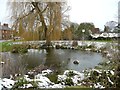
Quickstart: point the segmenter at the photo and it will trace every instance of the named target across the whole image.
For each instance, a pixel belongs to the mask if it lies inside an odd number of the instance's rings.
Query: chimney
[[[4,23],[3,26],[8,27],[8,24]]]

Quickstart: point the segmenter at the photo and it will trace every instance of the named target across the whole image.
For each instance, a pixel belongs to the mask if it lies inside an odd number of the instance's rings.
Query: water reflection
[[[78,71],[82,71],[84,69],[88,68],[92,68],[99,63],[104,59],[101,54],[92,52],[86,52],[78,50],[59,49],[48,49],[44,50],[46,49],[39,50],[31,49],[27,51],[29,52],[25,54],[13,54],[9,52],[5,53],[2,53],[2,57],[3,61],[4,61],[9,65],[7,66],[11,68],[8,68],[8,69],[7,73],[11,73],[11,72],[14,68],[16,72],[22,71],[20,70],[22,69],[24,73],[24,68],[31,69],[32,69],[40,65],[44,65],[54,70],[63,71],[61,70],[69,69],[73,69]],[[77,61],[81,62],[77,65],[73,64],[74,59],[75,60],[79,60]]]

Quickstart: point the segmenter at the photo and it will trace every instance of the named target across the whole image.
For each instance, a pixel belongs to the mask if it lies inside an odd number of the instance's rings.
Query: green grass
[[[113,40],[84,40],[86,41],[97,42],[112,42]],[[117,42],[117,40],[114,40],[115,41]]]
[[[0,52],[6,52],[10,51],[12,46],[12,42],[20,42],[25,40],[14,40],[16,41],[10,40],[12,41],[8,41],[2,42],[0,44]],[[85,40],[85,41],[98,42],[112,42],[114,40]],[[113,42],[119,42],[117,40]]]
[[[71,87],[67,87],[62,90],[93,90],[95,89],[83,86],[69,86]]]
[[[1,42],[0,45],[0,52],[6,52],[11,50],[12,44],[11,42]]]
[[[13,44],[11,43],[15,42],[19,42],[24,40],[14,40],[16,41],[11,40],[11,41],[0,42],[0,52],[6,52],[11,51],[12,47]]]

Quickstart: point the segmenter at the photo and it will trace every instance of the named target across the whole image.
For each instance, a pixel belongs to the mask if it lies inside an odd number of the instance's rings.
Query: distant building
[[[99,28],[95,28],[91,30],[92,34],[99,34],[100,33],[100,29]]]
[[[12,39],[13,35],[13,30],[10,30],[12,29],[8,27],[8,24],[4,23],[2,26],[0,22],[0,40],[5,40]]]

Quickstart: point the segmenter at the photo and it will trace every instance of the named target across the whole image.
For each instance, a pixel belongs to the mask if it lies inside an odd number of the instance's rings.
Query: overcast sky
[[[0,22],[2,23],[6,22],[4,23],[7,23],[9,18],[8,19],[8,14],[7,5],[6,4],[7,0],[0,0]]]
[[[100,28],[103,29],[106,22],[109,21],[117,21],[118,7],[118,3],[120,0],[69,0],[69,1],[71,8],[70,15],[70,19],[71,21],[79,23],[84,22],[92,22],[96,25],[95,26]]]
[[[118,7],[118,3],[120,0],[68,0],[69,2],[67,3],[71,6],[71,10],[69,11],[70,17],[70,21],[75,22],[79,24],[82,22],[92,22],[96,25],[94,26],[97,27],[101,29],[103,29],[106,22],[111,21],[117,21]],[[5,23],[3,22],[7,23],[9,21],[9,17],[7,8],[6,3],[7,0],[0,0],[0,22]]]

